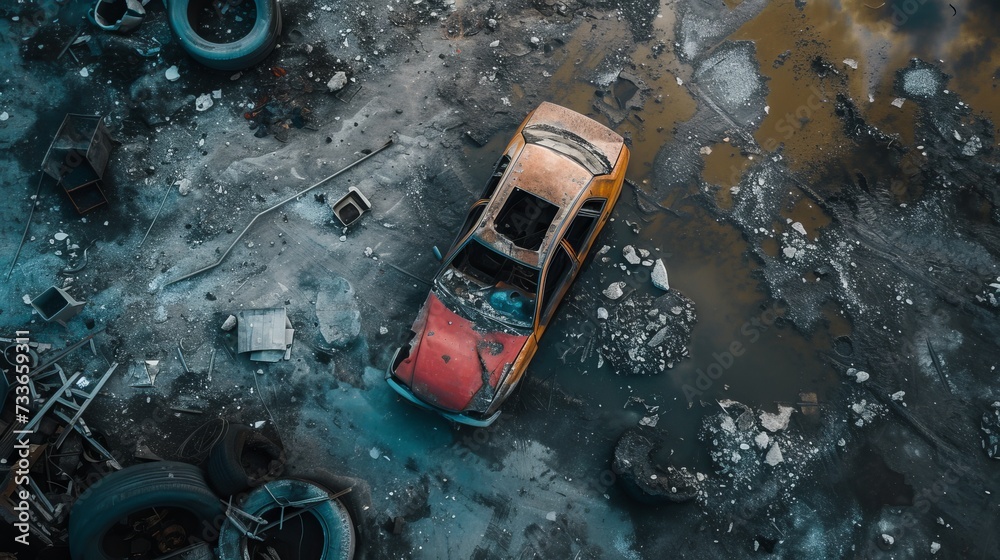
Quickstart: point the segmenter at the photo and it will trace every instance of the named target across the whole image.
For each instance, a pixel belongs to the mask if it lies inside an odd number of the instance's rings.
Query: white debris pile
[[[849,405],[850,412],[854,420],[854,426],[861,427],[873,423],[875,419],[882,417],[886,412],[885,406],[875,402],[870,402],[866,399],[861,399]]]
[[[687,346],[696,318],[694,303],[676,290],[655,298],[651,295],[634,292],[607,311],[608,316],[600,332],[600,353],[618,373],[624,375],[646,375],[657,374],[673,367],[675,363],[690,355]]]

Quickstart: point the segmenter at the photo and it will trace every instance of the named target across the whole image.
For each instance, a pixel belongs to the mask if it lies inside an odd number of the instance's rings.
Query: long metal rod
[[[223,262],[233,248],[260,217],[305,194],[311,190],[349,170],[362,162],[375,155],[392,145],[393,141],[391,138],[385,144],[334,173],[303,190],[295,194],[288,197],[280,202],[256,215],[239,234],[218,260],[214,263],[185,275],[169,281],[164,284],[163,287],[182,281],[214,268]]]
[[[17,261],[28,233],[35,208],[38,202],[38,196],[40,192],[41,185],[44,178],[44,172],[40,171],[40,176],[36,188],[35,194],[31,201],[32,203],[28,218],[26,222],[25,228],[17,250],[11,263],[8,271],[4,281],[9,280],[9,278]]]
[[[33,371],[29,374],[29,377],[37,377],[55,364],[59,360],[88,342],[88,341],[105,330],[103,326],[91,333],[82,339],[71,345],[57,352],[44,363],[40,365]]]
[[[167,189],[163,197],[156,213],[154,216],[152,221],[144,236],[136,248],[140,248],[151,231],[164,205],[166,200],[172,189],[172,185],[168,185]]]

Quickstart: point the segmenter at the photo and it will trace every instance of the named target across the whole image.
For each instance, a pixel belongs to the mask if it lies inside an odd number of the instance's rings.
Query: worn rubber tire
[[[377,535],[377,528],[372,514],[375,510],[372,503],[370,486],[366,480],[342,475],[336,475],[329,471],[319,468],[300,468],[291,463],[286,471],[287,477],[313,482],[325,489],[330,494],[335,494],[352,487],[352,491],[342,495],[339,499],[346,507],[354,523],[356,540],[363,542],[367,535]],[[355,551],[357,557],[362,558],[366,554],[363,547]]]
[[[301,515],[312,515],[320,525],[323,539],[323,549],[319,560],[352,560],[355,549],[355,538],[353,522],[345,506],[338,500],[329,500]],[[241,510],[258,517],[264,517],[265,513],[280,507],[274,499],[293,501],[328,495],[327,490],[314,482],[297,479],[285,478],[269,482],[251,492],[239,506]],[[220,560],[242,560],[247,557],[247,537],[229,521],[223,524],[220,534],[217,554]],[[315,542],[316,535],[306,535],[307,542]]]
[[[70,512],[69,529],[69,546],[72,560],[107,560],[113,558],[104,553],[102,541],[107,531],[128,515],[152,507],[168,507],[186,510],[212,526],[223,517],[223,508],[219,499],[208,487],[201,470],[192,465],[176,462],[162,461],[134,466],[113,473],[94,484],[77,499]]]
[[[247,425],[231,425],[222,437],[210,451],[206,464],[207,475],[210,486],[221,496],[225,497],[234,495],[262,484],[279,476],[284,465],[284,454],[282,449],[264,436]],[[260,473],[248,473],[243,464],[244,451],[251,447],[263,454],[271,460],[274,467]]]
[[[282,27],[281,13],[277,0],[247,0],[255,3],[257,17],[253,27],[248,34],[230,43],[215,43],[202,38],[195,30],[191,23],[192,15],[202,3],[198,0],[164,0],[167,8],[168,19],[172,30],[186,52],[198,62],[210,68],[226,71],[238,71],[254,65],[265,59],[275,49]]]

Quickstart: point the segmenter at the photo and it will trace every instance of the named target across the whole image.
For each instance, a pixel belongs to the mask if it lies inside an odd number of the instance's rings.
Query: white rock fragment
[[[546,519],[549,521],[556,521],[557,517],[557,515],[555,511],[551,511],[546,514]]]
[[[761,431],[755,438],[755,444],[761,449],[766,448],[770,442],[770,438],[767,432]]]
[[[597,318],[600,320],[604,320],[608,319],[609,315],[608,311],[607,309],[603,307],[599,307],[597,310]]]
[[[791,414],[795,411],[794,407],[779,405],[779,409],[778,413],[771,413],[764,411],[760,412],[759,417],[764,428],[771,432],[776,432],[787,428]]]
[[[843,60],[843,63],[847,66],[851,68],[856,70],[858,68],[858,64],[857,60],[848,58]]]
[[[236,326],[237,322],[237,318],[233,315],[229,315],[221,326],[222,331],[230,331]]]
[[[494,48],[498,47],[500,45],[500,41],[499,40],[495,40],[490,43],[489,42],[489,47]]]
[[[0,121],[5,121],[9,119],[10,117],[9,113],[5,111],[1,113],[0,114]]]
[[[262,421],[257,421],[253,423],[253,427],[256,429],[261,429],[266,423],[265,421],[261,420]]]
[[[895,98],[891,103],[891,105],[896,107],[901,109],[903,105],[905,100],[904,98]]]
[[[940,544],[936,542],[932,542],[930,546],[930,552],[932,555],[937,553],[941,549],[941,545]]]
[[[868,380],[870,376],[867,372],[863,371],[858,371],[855,375],[855,381],[858,383],[862,383]]]
[[[768,465],[775,466],[778,464],[783,462],[783,457],[780,449],[777,443],[774,442],[766,455],[765,461]]]
[[[804,236],[808,234],[805,228],[801,222],[796,222],[792,223],[792,228],[799,233]]]
[[[625,285],[625,282],[613,282],[602,292],[604,296],[612,300],[616,300],[624,294],[623,289]]]
[[[633,246],[628,245],[623,248],[623,255],[626,260],[629,264],[635,265],[640,263],[641,259]]]
[[[657,425],[659,417],[658,415],[650,415],[652,416],[647,416],[640,419],[639,424],[641,426],[645,426],[654,427]]]
[[[379,331],[380,335],[384,335],[388,333],[389,332],[388,328],[384,326],[380,326]]]
[[[881,533],[881,538],[882,542],[886,545],[890,545],[894,544],[894,539],[891,535],[884,533],[882,535]]]
[[[179,194],[185,196],[190,193],[191,187],[191,179],[183,178],[174,183],[178,186]]]
[[[330,92],[334,92],[338,91],[342,89],[346,86],[347,82],[347,78],[345,72],[341,71],[334,74],[326,84]]]
[[[202,112],[207,110],[212,107],[214,103],[210,94],[201,94],[196,98],[195,103],[195,107],[197,111]]]
[[[684,82],[683,81],[680,77],[676,77],[676,82],[678,86],[682,86]]]
[[[381,454],[381,453],[377,448],[373,447],[369,452],[370,457],[373,459],[378,459]]]
[[[664,264],[661,259],[656,259],[651,275],[651,280],[654,286],[662,290],[667,291],[670,289],[667,271]]]
[[[62,241],[68,238],[68,234],[67,234],[63,232],[59,232],[53,235],[56,241]]]
[[[783,248],[783,253],[786,258],[794,258],[798,250],[794,247],[787,246]]]
[[[84,67],[79,71],[79,75],[82,77],[87,77],[89,76],[89,72],[88,68]]]
[[[172,82],[178,80],[180,77],[178,66],[174,65],[168,68],[165,72],[165,77],[167,80]]]
[[[703,147],[699,149],[699,153],[702,155],[709,155],[713,152],[710,146],[703,146]]]
[[[891,399],[894,401],[902,401],[905,395],[905,391],[897,391],[891,395]]]

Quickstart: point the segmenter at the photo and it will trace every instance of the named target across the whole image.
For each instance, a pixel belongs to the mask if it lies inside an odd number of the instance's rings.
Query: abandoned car
[[[453,245],[443,256],[436,252],[443,264],[433,280],[433,287],[414,322],[410,342],[397,350],[385,375],[389,385],[408,400],[458,423],[487,427],[498,418],[500,406],[521,380],[541,338],[619,197],[630,155],[620,135],[587,117],[552,103],[543,103],[525,118],[503,153],[481,196],[473,205]]]

